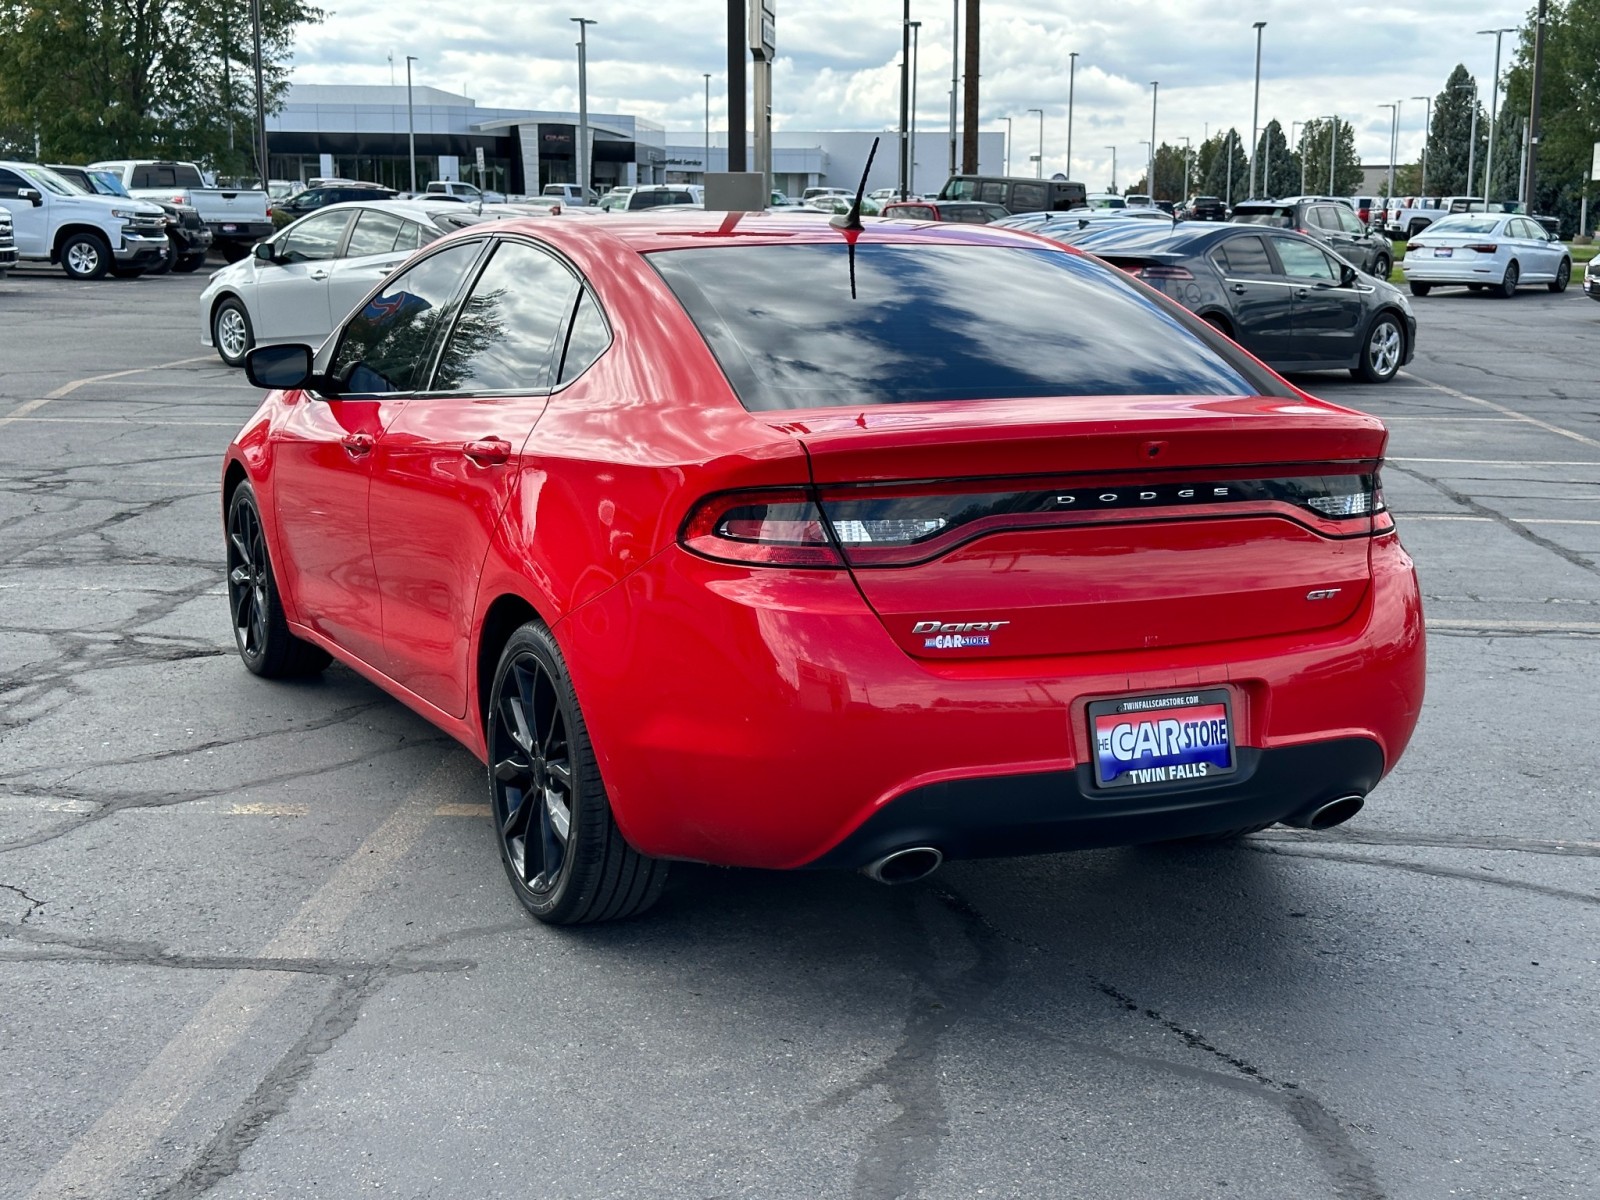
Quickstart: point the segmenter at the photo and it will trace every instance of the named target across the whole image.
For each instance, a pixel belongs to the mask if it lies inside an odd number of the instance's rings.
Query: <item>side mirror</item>
[[[312,380],[313,351],[311,347],[303,344],[284,344],[256,347],[248,352],[245,361],[246,375],[253,386],[265,389],[287,390],[306,387]]]
[[[275,262],[275,249],[270,241],[262,241],[254,244],[252,251],[254,258],[262,262]]]
[[[1341,273],[1340,286],[1345,287],[1353,286],[1357,281],[1358,277],[1358,273],[1356,269],[1348,264],[1343,264],[1341,268]]]
[[[19,188],[16,194],[18,199],[30,202],[33,207],[38,207],[42,205],[43,201],[41,192],[36,189],[30,188]]]

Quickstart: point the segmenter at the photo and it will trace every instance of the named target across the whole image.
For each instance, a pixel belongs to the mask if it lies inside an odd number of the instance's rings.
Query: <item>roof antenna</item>
[[[856,195],[848,213],[834,216],[830,221],[831,225],[842,230],[859,231],[863,229],[861,211],[864,193],[871,167],[880,141],[880,137],[875,137],[871,147]]]

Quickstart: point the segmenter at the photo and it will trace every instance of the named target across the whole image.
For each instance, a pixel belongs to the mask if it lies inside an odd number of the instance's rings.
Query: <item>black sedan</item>
[[[1134,275],[1197,314],[1279,372],[1343,369],[1368,382],[1387,382],[1414,356],[1416,324],[1405,294],[1385,281],[1361,272],[1312,239],[1289,230],[1227,224],[1106,223],[1079,230],[1041,230],[1044,236],[1073,244]]]

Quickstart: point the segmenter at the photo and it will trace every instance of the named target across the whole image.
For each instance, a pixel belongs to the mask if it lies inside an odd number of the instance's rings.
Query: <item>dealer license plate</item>
[[[1229,691],[1222,687],[1095,701],[1088,706],[1091,737],[1094,745],[1095,782],[1100,788],[1197,784],[1236,772],[1237,768]]]
[[[1453,248],[1449,247],[1436,247],[1434,250],[1434,257],[1439,258],[1446,258],[1453,256]]]

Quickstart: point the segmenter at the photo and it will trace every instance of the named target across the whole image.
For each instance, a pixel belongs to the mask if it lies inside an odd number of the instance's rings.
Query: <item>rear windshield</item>
[[[1284,228],[1294,228],[1294,208],[1247,208],[1239,206],[1234,208],[1233,219],[1236,223],[1245,223]]]
[[[1484,234],[1493,232],[1503,218],[1498,215],[1487,214],[1483,215],[1454,215],[1439,219],[1425,231],[1428,233],[1457,233]]]
[[[1103,395],[1257,395],[1262,391],[1175,314],[1159,306],[1113,269],[1060,251],[1004,246],[858,245],[853,256],[842,238],[838,243],[687,249],[652,253],[649,260],[688,311],[746,409],[757,411],[951,400]]]

